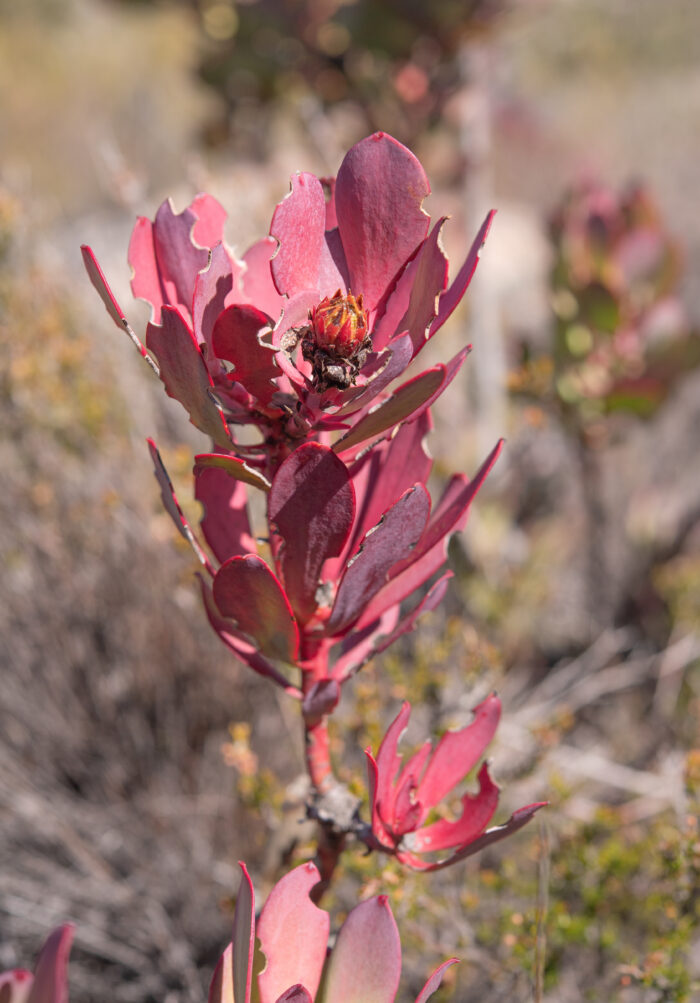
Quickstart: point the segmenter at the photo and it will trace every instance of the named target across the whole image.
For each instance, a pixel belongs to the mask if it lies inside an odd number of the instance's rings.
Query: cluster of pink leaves
[[[397,423],[418,418],[452,381],[470,349],[464,347],[450,362],[431,367],[388,393],[388,389],[457,307],[473,275],[493,214],[487,217],[459,273],[448,288],[448,262],[440,243],[444,217],[432,227],[421,203],[431,190],[421,164],[404,146],[381,132],[358,143],[347,153],[335,180],[323,182],[310,173],[294,176],[291,191],[274,212],[269,234],[237,259],[224,242],[225,211],[211,196],[201,195],[179,215],[165,201],[152,221],[140,217],[129,246],[133,293],[152,304],[152,320],[147,329],[146,348],[155,357],[166,392],[184,405],[193,423],[226,450],[260,470],[268,467],[267,439],[298,440],[326,430],[343,432],[333,450],[351,458],[359,445],[392,429]],[[323,298],[339,291],[363,296],[373,346],[352,388],[318,391],[311,378],[311,366],[295,348],[294,332],[308,323],[309,315]],[[82,248],[87,271],[117,326],[129,326],[90,248]],[[245,450],[234,440],[231,425],[255,424],[262,432],[260,447]]]
[[[267,1003],[393,1003],[397,996],[402,964],[399,934],[386,896],[378,896],[360,903],[349,914],[339,932],[333,950],[328,954],[329,914],[314,904],[308,895],[320,879],[316,867],[309,862],[290,871],[272,889],[256,923],[253,886],[245,866],[241,864],[242,876],[234,917],[233,938],[216,967],[209,990],[208,1003],[250,1003],[252,998]],[[0,975],[0,1000],[4,1003],[68,1003],[68,960],[74,928],[68,924],[51,932],[39,956],[34,974],[19,968]],[[414,1003],[425,1003],[439,987],[445,970],[457,961],[450,958],[432,974]]]
[[[517,810],[504,824],[486,829],[498,805],[499,790],[489,775],[487,763],[483,762],[478,774],[479,791],[462,795],[462,814],[453,821],[445,818],[426,824],[426,819],[478,764],[495,734],[501,712],[501,704],[496,694],[491,694],[475,708],[473,721],[463,729],[444,733],[434,750],[428,739],[404,765],[397,751],[398,742],[410,718],[410,704],[406,702],[387,731],[375,759],[370,750],[366,750],[368,767],[373,835],[378,847],[414,870],[431,871],[449,866],[504,838],[524,826],[545,803],[534,803]],[[439,853],[446,850],[453,851],[441,859],[425,859],[423,855]]]
[[[151,446],[166,505],[182,534],[193,541],[206,571],[201,580],[206,609],[215,631],[241,660],[294,693],[299,694],[277,664],[300,665],[303,671],[315,671],[313,692],[307,689],[306,714],[315,714],[316,696],[336,703],[341,685],[371,657],[412,627],[421,613],[436,607],[452,574],[446,570],[448,536],[464,526],[471,502],[497,455],[498,447],[471,481],[459,474],[451,479],[437,505],[433,506],[425,483],[433,464],[422,443],[430,425],[427,413],[347,466],[329,447],[312,441],[300,445],[283,460],[274,475],[267,495],[270,565],[258,554],[248,518],[245,485],[229,477],[214,453],[195,458],[195,496],[203,505],[202,533],[213,555],[213,561],[199,544],[180,509],[155,447]],[[437,574],[433,588],[406,613],[401,605]]]

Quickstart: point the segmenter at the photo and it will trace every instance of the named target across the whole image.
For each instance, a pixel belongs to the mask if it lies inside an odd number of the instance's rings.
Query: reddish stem
[[[325,794],[333,784],[333,776],[327,720],[325,717],[315,724],[304,723],[305,754],[307,767],[312,784],[318,794]],[[329,644],[325,639],[315,639],[303,638],[300,662],[302,673],[302,691],[304,698],[314,684],[327,677]]]
[[[335,785],[330,754],[330,745],[327,720],[325,716],[313,724],[304,721],[305,754],[307,769],[312,783],[314,800],[322,799]],[[322,821],[320,817],[316,861],[320,876],[319,882],[311,891],[311,898],[317,905],[330,884],[345,845],[345,834],[336,831],[332,823]],[[314,684],[328,677],[328,656],[331,644],[325,639],[312,639],[307,637],[302,640],[300,664],[302,671],[302,691],[305,697]]]

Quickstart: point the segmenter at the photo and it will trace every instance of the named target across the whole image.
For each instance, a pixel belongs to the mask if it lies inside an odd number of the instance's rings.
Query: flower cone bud
[[[368,335],[368,316],[363,307],[362,293],[356,298],[350,290],[344,297],[339,289],[332,298],[326,297],[311,311],[311,335],[316,347],[345,359],[352,358],[360,350]]]
[[[368,313],[364,308],[362,294],[355,296],[350,289],[344,296],[339,288],[332,297],[325,297],[310,311],[309,322],[302,345],[303,354],[313,365],[313,378],[318,390],[333,386],[343,389],[353,384],[371,348]]]

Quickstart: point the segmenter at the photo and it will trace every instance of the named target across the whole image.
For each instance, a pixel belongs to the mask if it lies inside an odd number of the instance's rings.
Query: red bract
[[[473,721],[463,729],[443,735],[434,749],[429,739],[404,765],[397,751],[398,742],[410,718],[411,705],[406,702],[385,735],[375,760],[370,750],[366,750],[372,812],[372,830],[377,848],[394,855],[403,863],[417,870],[437,870],[457,862],[516,831],[528,822],[544,802],[529,805],[516,811],[505,824],[487,829],[498,803],[499,790],[490,777],[485,762],[478,772],[479,791],[476,795],[463,794],[461,816],[453,821],[442,819],[425,825],[427,817],[472,770],[481,759],[496,730],[501,711],[499,698],[493,694],[475,708]],[[421,855],[447,850],[451,853],[439,861],[424,859]]]
[[[327,429],[344,433],[335,449],[346,452],[423,413],[451,382],[468,353],[465,347],[449,363],[436,365],[389,392],[389,388],[457,306],[470,281],[493,216],[490,212],[452,286],[447,284],[448,263],[439,241],[444,218],[433,227],[421,204],[431,190],[420,163],[404,146],[381,132],[358,143],[347,154],[335,180],[323,183],[310,173],[294,176],[290,194],[276,207],[270,233],[237,261],[223,242],[224,209],[210,196],[202,195],[178,215],[168,201],[161,206],[153,222],[140,217],[129,249],[134,294],[149,301],[153,310],[145,341],[169,395],[181,401],[193,422],[223,448],[238,452],[230,426],[249,422],[259,427],[263,442],[244,451],[251,463],[270,473],[269,442],[293,444],[300,439]],[[146,352],[129,327],[90,248],[82,248],[87,270],[114,321]]]
[[[241,462],[221,452],[195,457],[195,496],[203,505],[202,533],[214,556],[216,566],[198,544],[181,511],[155,446],[150,444],[166,507],[183,535],[191,541],[207,574],[202,577],[203,596],[210,621],[223,641],[249,666],[296,693],[275,663],[296,664],[313,673],[315,682],[329,677],[341,684],[374,654],[413,627],[420,613],[435,607],[443,595],[450,572],[445,573],[448,537],[465,525],[469,506],[499,452],[500,443],[473,479],[454,476],[434,509],[425,485],[432,463],[422,444],[431,422],[426,414],[347,467],[331,448],[311,441],[300,446],[280,464],[267,491],[267,517],[270,534],[267,560],[258,554],[248,521],[244,485],[230,466]],[[401,610],[402,603],[438,575],[430,591],[407,612]]]
[[[263,1003],[389,1003],[395,1000],[401,972],[401,947],[397,928],[386,895],[364,901],[351,911],[340,930],[329,958],[326,952],[330,922],[328,914],[313,904],[308,895],[319,880],[319,871],[310,863],[296,868],[280,880],[271,891],[256,924],[252,883],[244,866],[234,920],[233,940],[219,961],[209,992],[209,1003],[248,1003],[254,998]],[[414,1003],[425,1003],[440,985],[444,971],[457,960],[451,958],[434,972]],[[254,953],[256,937],[265,959],[257,965]]]
[[[69,954],[73,936],[73,925],[67,924],[54,930],[47,938],[39,954],[34,975],[23,969],[16,969],[0,974],[0,1000],[4,1003],[68,1003],[67,971]]]

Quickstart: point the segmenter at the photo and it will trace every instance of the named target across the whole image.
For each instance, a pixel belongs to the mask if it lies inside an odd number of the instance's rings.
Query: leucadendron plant
[[[200,562],[199,580],[204,608],[213,629],[237,659],[297,700],[304,727],[309,789],[307,811],[319,824],[317,863],[295,871],[278,884],[263,911],[257,933],[269,964],[257,980],[261,1000],[393,1001],[401,968],[398,935],[385,898],[363,903],[350,914],[324,969],[329,919],[314,905],[330,881],[348,837],[420,871],[445,867],[522,827],[542,804],[526,805],[503,824],[488,828],[497,806],[498,789],[482,764],[477,795],[463,795],[461,817],[435,819],[435,808],[476,768],[495,732],[502,706],[494,694],[477,707],[471,725],[425,745],[402,767],[395,750],[411,709],[406,703],[389,730],[375,759],[369,750],[370,821],[363,821],[360,803],[335,779],[327,725],[345,687],[368,660],[391,644],[441,601],[448,584],[447,547],[450,536],[464,527],[471,504],[501,450],[499,442],[474,476],[453,475],[436,503],[426,488],[433,464],[424,444],[431,427],[430,407],[457,375],[470,347],[406,380],[405,371],[458,305],[470,282],[494,214],[489,212],[462,266],[450,283],[440,236],[445,218],[432,225],[422,205],[431,188],[419,161],[397,141],[379,132],[352,147],[333,180],[300,173],[272,216],[270,232],[238,259],[223,239],[225,212],[212,197],[200,194],[180,215],[165,201],[152,221],[139,218],[129,246],[133,293],[150,302],[152,313],[143,344],[129,324],[90,248],[82,247],[87,272],[115,323],[127,332],[169,395],[182,403],[192,423],[212,439],[212,448],[194,457],[194,497],[202,504],[201,537],[187,522],[155,443],[148,441],[164,505]],[[245,871],[232,952],[224,956],[209,1000],[244,1003],[251,997],[253,926],[252,887]],[[254,532],[247,508],[251,490],[265,494],[265,531]],[[298,948],[289,949],[288,929],[314,930]],[[422,1002],[440,982],[439,969],[418,999]],[[239,436],[241,425],[257,429],[257,440]],[[356,961],[370,943],[374,960]]]

